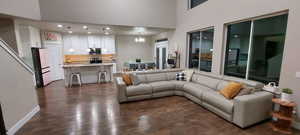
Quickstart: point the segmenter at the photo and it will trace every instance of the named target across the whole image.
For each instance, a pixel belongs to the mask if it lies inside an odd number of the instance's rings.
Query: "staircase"
[[[0,38],[0,47],[12,56],[18,63],[24,67],[24,69],[25,69],[29,72],[33,74],[34,74],[34,70],[20,57],[19,56],[4,40]]]
[[[1,105],[0,112],[0,135],[7,135],[5,134],[11,135],[15,134],[24,124],[34,116],[34,114],[38,112],[39,108],[38,104],[37,95],[34,85],[34,70],[27,64],[25,62],[4,40],[0,38],[0,101]]]

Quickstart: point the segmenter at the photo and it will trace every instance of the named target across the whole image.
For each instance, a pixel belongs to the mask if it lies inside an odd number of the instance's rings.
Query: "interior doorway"
[[[168,51],[168,40],[163,40],[165,41],[157,41],[155,44],[155,49],[154,53],[155,51],[156,63],[156,68],[159,69],[166,69],[167,67]]]

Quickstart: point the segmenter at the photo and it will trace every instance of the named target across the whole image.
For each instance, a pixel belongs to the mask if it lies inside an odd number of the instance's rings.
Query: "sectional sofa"
[[[144,72],[135,72],[133,78],[133,85],[127,87],[126,85],[121,77],[116,77],[115,80],[118,91],[118,99],[120,103],[163,97],[176,95],[185,97],[218,115],[226,120],[235,124],[242,128],[250,126],[254,124],[270,118],[270,113],[272,109],[272,104],[271,100],[273,96],[272,94],[261,90],[263,83],[225,76],[221,76],[204,72],[199,72],[193,73],[190,81],[176,81],[176,73],[181,72],[181,69],[175,69],[173,70],[167,70]],[[242,83],[248,87],[252,87],[256,89],[254,93],[241,96],[238,96],[231,100],[229,100],[222,96],[218,91],[225,87],[230,81],[233,81]]]

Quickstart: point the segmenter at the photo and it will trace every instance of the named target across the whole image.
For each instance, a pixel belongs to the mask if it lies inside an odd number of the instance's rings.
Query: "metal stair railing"
[[[24,61],[9,45],[2,39],[0,37],[0,44],[1,48],[2,48],[11,56],[21,65],[29,72],[32,74],[34,74],[34,70],[25,62]]]

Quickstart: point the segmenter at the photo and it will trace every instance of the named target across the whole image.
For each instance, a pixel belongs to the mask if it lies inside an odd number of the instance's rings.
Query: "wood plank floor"
[[[194,103],[182,97],[175,96],[143,101],[129,103],[120,105],[117,101],[115,86],[111,83],[103,84],[97,84],[85,85],[81,87],[65,88],[62,80],[51,84],[45,88],[38,90],[39,102],[41,111],[35,116],[17,132],[17,135],[281,135],[273,132],[267,122],[256,125],[246,129],[242,129],[228,122],[209,111]],[[295,131],[294,134],[299,134],[299,131]]]

